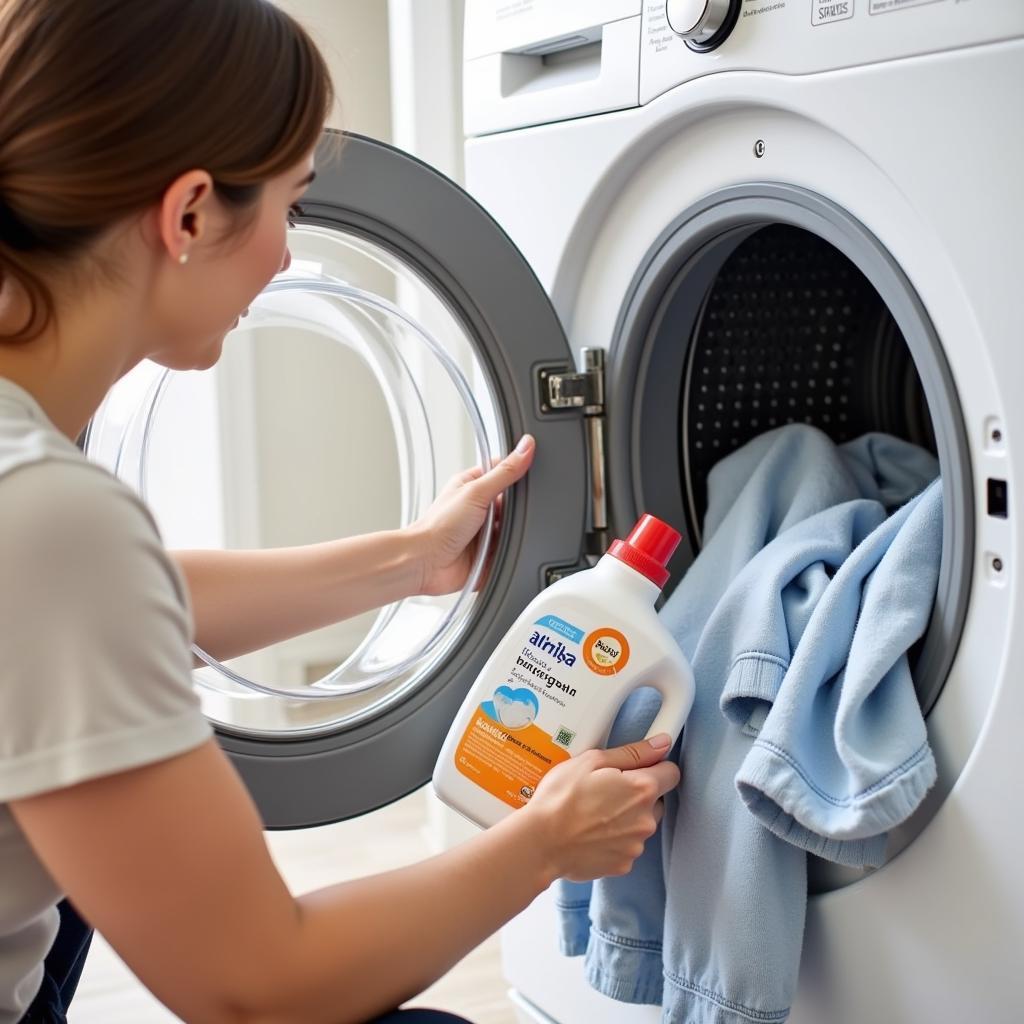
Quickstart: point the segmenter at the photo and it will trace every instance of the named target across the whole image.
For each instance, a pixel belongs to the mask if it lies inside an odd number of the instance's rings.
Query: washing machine
[[[519,610],[548,582],[586,566],[644,510],[679,526],[686,537],[669,568],[677,580],[699,551],[708,471],[717,460],[765,429],[809,421],[840,441],[877,428],[930,447],[941,461],[945,504],[943,555],[934,616],[914,661],[914,677],[940,774],[929,800],[890,843],[888,863],[867,875],[814,865],[798,996],[791,1019],[802,1024],[1019,1019],[1015,993],[1024,940],[1024,892],[1017,861],[1024,836],[1015,784],[1024,693],[1016,675],[1024,650],[1016,561],[1023,526],[1017,513],[1024,429],[1021,271],[1024,60],[1024,4],[997,0],[466,0],[464,72],[467,192],[408,154],[360,136],[326,138],[311,189],[290,236],[294,264],[258,298],[213,371],[176,374],[145,362],[117,384],[89,427],[85,450],[145,495],[171,547],[279,545],[351,532],[409,523],[425,510],[449,474],[473,461],[484,466],[528,430],[539,442],[534,468],[507,496],[460,594],[408,597],[361,620],[357,631],[318,634],[276,656],[263,651],[224,663],[197,646],[195,683],[204,710],[271,828],[305,828],[368,812],[423,786],[465,692]],[[587,988],[579,961],[558,956],[552,895],[546,893],[503,931],[504,969],[523,1020],[567,1024],[655,1022],[660,1010],[616,1003]]]
[[[464,70],[467,187],[511,235],[549,292],[577,358],[595,348],[604,358],[602,453],[604,491],[615,530],[643,509],[683,526],[690,545],[673,568],[676,578],[699,548],[708,467],[761,431],[790,422],[812,422],[839,442],[877,428],[929,447],[940,459],[946,505],[941,575],[934,614],[922,647],[913,653],[915,683],[939,766],[939,782],[917,814],[890,841],[886,865],[871,873],[840,872],[813,859],[799,990],[790,1019],[799,1023],[1018,1021],[1017,977],[1024,947],[1024,889],[1016,862],[1024,831],[1012,795],[1024,694],[1017,671],[1022,635],[1015,562],[1022,534],[1017,510],[1024,309],[1020,295],[1024,131],[1013,109],[1024,92],[1024,6],[1012,0],[609,0],[599,3],[467,2]],[[580,962],[557,954],[554,901],[548,893],[504,931],[505,971],[523,1021],[654,1023],[660,1009],[619,1004],[588,989]]]

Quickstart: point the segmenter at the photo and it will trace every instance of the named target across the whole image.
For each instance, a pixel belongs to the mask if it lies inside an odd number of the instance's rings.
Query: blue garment
[[[941,484],[933,456],[896,438],[873,434],[839,448],[817,429],[796,424],[760,436],[713,468],[702,551],[661,612],[693,666],[698,691],[681,746],[682,785],[668,798],[659,841],[651,841],[629,875],[585,885],[561,883],[562,949],[571,956],[586,953],[586,973],[592,986],[619,1001],[661,1003],[666,1024],[767,1024],[786,1020],[795,988],[806,905],[806,851],[849,865],[877,865],[884,855],[885,832],[907,817],[933,782],[936,773],[904,654],[927,628],[941,553]],[[629,698],[613,727],[610,745],[644,735],[658,704],[650,692]]]

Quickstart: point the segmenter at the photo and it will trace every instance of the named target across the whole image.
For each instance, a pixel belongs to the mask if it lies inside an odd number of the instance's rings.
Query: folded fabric
[[[703,550],[662,611],[694,669],[698,689],[681,748],[682,786],[668,799],[659,841],[651,840],[630,875],[585,886],[565,883],[559,888],[563,952],[586,955],[586,974],[594,988],[622,1001],[663,1003],[663,1020],[672,1024],[743,1024],[785,1021],[795,988],[806,901],[806,850],[851,866],[877,863],[884,853],[885,831],[909,815],[935,777],[905,653],[923,632],[931,610],[941,547],[941,489],[933,456],[898,439],[875,434],[838,448],[816,429],[796,424],[761,436],[714,467],[709,479]],[[658,704],[650,691],[629,698],[608,742],[624,742],[644,735]],[[920,497],[888,516],[925,487]]]

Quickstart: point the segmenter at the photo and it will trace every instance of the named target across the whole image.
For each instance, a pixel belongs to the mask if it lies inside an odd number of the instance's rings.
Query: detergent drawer
[[[640,0],[605,0],[595,3],[548,0],[469,0],[466,7],[464,84],[464,125],[467,135],[479,135],[621,109],[638,105],[641,13]]]

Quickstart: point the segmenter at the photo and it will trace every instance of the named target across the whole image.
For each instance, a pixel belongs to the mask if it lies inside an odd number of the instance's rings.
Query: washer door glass
[[[291,267],[270,284],[225,341],[221,357],[210,371],[174,372],[143,362],[116,385],[89,427],[85,450],[140,492],[153,512],[169,550],[305,548],[302,558],[326,554],[309,546],[408,525],[424,514],[452,476],[471,468],[486,469],[526,431],[536,436],[538,455],[527,479],[505,493],[498,525],[491,510],[461,589],[445,596],[410,596],[342,622],[329,594],[309,600],[322,614],[309,631],[238,657],[196,646],[195,684],[203,707],[270,827],[301,827],[350,817],[390,802],[427,781],[450,723],[487,656],[552,568],[579,562],[585,525],[586,467],[581,418],[572,412],[548,414],[540,399],[540,370],[572,364],[564,333],[539,283],[511,241],[477,204],[448,179],[397,149],[349,135],[338,157],[336,140],[326,140],[299,224],[290,231]]]
[[[430,289],[406,266],[369,241],[315,226],[303,226],[291,231],[292,268],[269,286],[226,340],[221,360],[206,372],[174,373],[147,361],[114,388],[91,427],[86,450],[136,488],[151,506],[169,548],[261,548],[327,542],[347,533],[406,526],[424,513],[450,477],[468,466],[486,467],[508,441],[498,427],[491,385],[461,326]],[[271,739],[330,731],[373,717],[420,685],[436,661],[457,641],[471,614],[490,545],[479,544],[464,586],[447,597],[408,597],[352,622],[335,624],[223,663],[197,645],[193,652],[205,664],[194,673],[206,715],[223,729]]]

